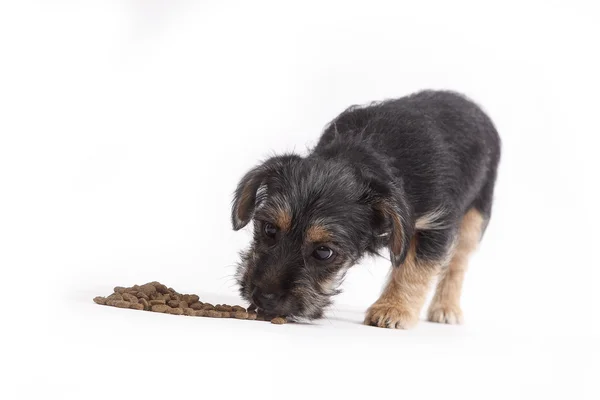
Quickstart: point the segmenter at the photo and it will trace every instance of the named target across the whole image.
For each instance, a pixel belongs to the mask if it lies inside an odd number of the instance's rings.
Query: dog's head
[[[255,304],[267,314],[285,315],[310,319],[320,318],[331,301],[331,297],[339,292],[338,288],[348,268],[365,254],[374,253],[383,246],[389,246],[393,263],[398,266],[405,256],[409,238],[402,196],[393,181],[384,177],[376,177],[368,171],[338,160],[315,157],[302,158],[295,155],[285,155],[272,158],[248,172],[241,180],[235,193],[232,209],[232,221],[235,231],[254,221],[254,240],[250,247],[242,253],[237,275],[242,297]]]

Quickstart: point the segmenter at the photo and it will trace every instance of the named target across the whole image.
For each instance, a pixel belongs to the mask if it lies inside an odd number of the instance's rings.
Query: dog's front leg
[[[367,310],[365,324],[386,328],[407,329],[413,326],[418,322],[420,312],[425,302],[430,284],[439,271],[438,263],[428,263],[417,259],[413,244],[405,261],[401,266],[391,268],[389,280],[380,298]]]

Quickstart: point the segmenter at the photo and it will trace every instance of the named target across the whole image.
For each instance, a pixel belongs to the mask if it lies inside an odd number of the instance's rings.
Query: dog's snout
[[[274,309],[280,301],[283,296],[280,292],[263,292],[258,289],[254,289],[252,295],[252,299],[255,304],[259,307],[266,310]]]

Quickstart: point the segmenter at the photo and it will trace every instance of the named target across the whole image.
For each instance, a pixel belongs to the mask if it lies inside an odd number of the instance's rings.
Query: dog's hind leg
[[[428,320],[434,322],[452,324],[458,324],[462,322],[462,312],[460,306],[460,299],[464,277],[467,269],[469,257],[477,247],[480,241],[484,227],[485,220],[481,213],[475,208],[471,208],[463,217],[458,234],[458,240],[450,262],[448,266],[443,273],[438,283],[434,297],[428,310]]]

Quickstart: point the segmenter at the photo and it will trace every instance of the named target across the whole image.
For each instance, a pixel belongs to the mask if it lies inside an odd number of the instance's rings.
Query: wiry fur
[[[242,256],[238,271],[241,295],[251,302],[255,293],[268,293],[276,298],[267,308],[267,312],[319,319],[328,305],[347,269],[367,254],[377,254],[380,249],[387,246],[394,267],[401,267],[409,254],[416,273],[423,269],[444,267],[452,254],[462,218],[472,208],[482,216],[484,229],[491,214],[493,191],[500,154],[500,139],[491,121],[479,107],[463,96],[452,92],[424,91],[403,98],[348,108],[328,125],[315,148],[305,158],[292,154],[273,157],[249,171],[238,186],[233,200],[232,223],[237,231],[254,219],[254,242]],[[324,263],[311,258],[312,251],[319,245],[325,245],[334,250],[336,255],[332,261]],[[263,230],[266,223],[276,224],[284,220],[286,227],[279,226],[275,239],[265,237]],[[318,232],[328,243],[314,243],[306,232]],[[432,270],[422,275],[432,275]]]

